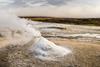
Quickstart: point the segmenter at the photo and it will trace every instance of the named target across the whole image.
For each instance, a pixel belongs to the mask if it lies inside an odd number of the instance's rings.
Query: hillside
[[[37,17],[27,16],[21,16],[21,18],[24,18],[29,19],[35,21],[49,22],[52,23],[50,22],[57,23],[61,23],[68,24],[72,24],[85,25],[93,25],[100,26],[100,18],[62,18],[48,17],[44,17],[40,16],[40,17],[35,16]]]

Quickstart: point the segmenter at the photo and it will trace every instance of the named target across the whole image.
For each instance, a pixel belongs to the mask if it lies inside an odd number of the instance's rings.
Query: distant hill
[[[29,19],[35,21],[49,22],[58,23],[71,24],[85,25],[93,25],[100,26],[100,18],[60,18],[52,17],[48,17],[44,16],[46,17],[40,16],[20,16],[20,18],[24,18]]]

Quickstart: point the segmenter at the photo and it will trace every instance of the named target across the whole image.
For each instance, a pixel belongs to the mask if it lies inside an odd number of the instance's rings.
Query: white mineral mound
[[[34,57],[36,60],[40,59],[45,61],[46,60],[58,60],[58,58],[64,57],[66,55],[70,54],[71,52],[72,51],[67,48],[63,48],[65,47],[58,46],[53,43],[42,37],[39,31],[37,31],[30,26],[32,25],[29,25],[26,23],[30,21],[27,20],[18,18],[17,16],[7,13],[3,12],[0,12],[1,16],[0,14],[0,34],[1,38],[0,36],[1,40],[2,38],[6,38],[3,40],[7,40],[8,42],[17,45],[15,44],[20,45],[21,45],[26,43],[32,40],[32,38],[34,42],[33,43],[29,49],[32,53]]]
[[[56,45],[52,42],[48,40],[43,37],[42,37],[38,40],[39,41],[35,43],[35,46],[31,47],[33,50],[33,53],[36,59],[44,61],[48,60],[46,61],[55,61],[59,60],[65,56],[66,55],[71,53],[71,51],[69,49],[59,46]],[[35,49],[33,49],[33,48],[34,48]]]

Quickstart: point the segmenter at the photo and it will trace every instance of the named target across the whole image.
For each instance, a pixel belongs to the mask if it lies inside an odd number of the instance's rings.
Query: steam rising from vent
[[[27,24],[28,21],[27,20],[18,18],[17,16],[7,12],[1,11],[0,12],[1,16],[0,14],[0,35],[2,35],[5,40],[8,40],[8,42],[16,44],[19,43],[19,44],[22,43],[24,44],[30,40],[34,37],[40,37],[41,35],[39,31],[37,31],[31,27],[31,26]]]

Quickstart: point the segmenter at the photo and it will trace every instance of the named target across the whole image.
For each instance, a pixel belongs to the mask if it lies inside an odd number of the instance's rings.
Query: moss
[[[36,21],[48,21],[50,19],[48,18],[31,18],[31,20]]]

